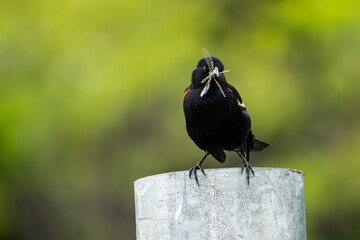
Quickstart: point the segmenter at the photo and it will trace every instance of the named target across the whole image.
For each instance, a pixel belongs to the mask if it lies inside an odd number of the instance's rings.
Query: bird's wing
[[[245,106],[245,105],[240,95],[236,89],[232,85],[228,84],[228,86],[226,90],[230,92],[234,98],[236,98],[237,101],[239,106],[240,106],[246,109]]]

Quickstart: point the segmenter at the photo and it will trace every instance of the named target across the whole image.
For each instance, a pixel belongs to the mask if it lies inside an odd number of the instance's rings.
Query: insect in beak
[[[206,84],[200,95],[200,97],[203,97],[208,91],[210,87],[211,81],[213,79],[219,88],[225,99],[226,97],[222,88],[218,82],[215,78],[215,76],[218,77],[222,74],[226,72],[228,72],[231,70],[225,70],[221,72],[220,73],[217,66],[214,67],[214,64],[210,55],[206,49],[204,47],[203,49],[203,53],[205,57],[205,59],[210,70],[209,75],[200,82],[203,84],[206,82]]]

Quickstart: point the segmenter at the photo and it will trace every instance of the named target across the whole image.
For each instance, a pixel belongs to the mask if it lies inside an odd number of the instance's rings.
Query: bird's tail
[[[266,148],[269,147],[269,144],[266,143],[254,138],[254,146],[253,151],[261,151]]]
[[[226,159],[226,155],[225,155],[224,151],[220,150],[209,150],[209,152],[215,159],[221,163],[224,163]]]

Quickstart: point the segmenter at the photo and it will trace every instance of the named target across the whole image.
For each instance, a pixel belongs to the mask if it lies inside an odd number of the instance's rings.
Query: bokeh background
[[[256,167],[278,167],[299,169],[305,173],[305,190],[308,239],[360,239],[360,121],[360,2],[344,0],[253,1],[249,0],[199,1],[77,0],[73,1],[1,0],[0,8],[0,240],[135,239],[135,226],[133,182],[138,178],[170,171],[187,170],[195,164],[203,154],[187,136],[182,107],[182,94],[190,82],[191,71],[202,56],[201,48],[206,47],[211,54],[221,59],[230,72],[226,74],[228,81],[239,90],[253,119],[253,130],[258,138],[271,144],[271,149],[253,154],[252,165]],[[235,153],[228,153],[227,161],[223,166],[210,157],[204,164],[204,168],[241,166]]]

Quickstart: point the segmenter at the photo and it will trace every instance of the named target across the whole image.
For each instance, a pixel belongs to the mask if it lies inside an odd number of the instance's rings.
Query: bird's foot
[[[197,184],[198,186],[199,184],[197,174],[197,170],[201,170],[201,171],[204,175],[205,176],[206,176],[205,172],[201,165],[199,164],[197,164],[197,165],[190,169],[189,171],[189,175],[190,179],[192,179],[192,175],[194,175],[195,180]]]
[[[245,167],[246,171],[247,177],[248,186],[249,185],[250,179],[250,171],[254,177],[255,176],[254,171],[251,165],[243,158],[243,163],[241,167],[241,175],[243,172]]]

